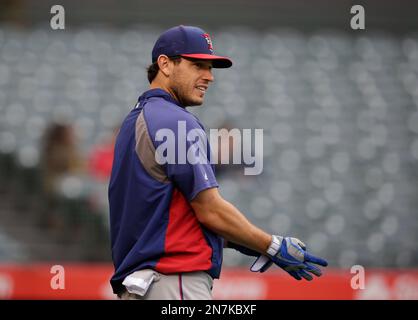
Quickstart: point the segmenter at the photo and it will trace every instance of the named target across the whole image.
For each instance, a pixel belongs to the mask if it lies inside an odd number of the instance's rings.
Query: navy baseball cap
[[[175,56],[179,56],[207,60],[211,60],[213,68],[228,68],[232,66],[232,62],[229,58],[215,55],[211,39],[208,33],[197,27],[180,25],[166,30],[157,40],[152,51],[152,62],[156,62],[158,58],[161,54],[167,55],[168,57]]]

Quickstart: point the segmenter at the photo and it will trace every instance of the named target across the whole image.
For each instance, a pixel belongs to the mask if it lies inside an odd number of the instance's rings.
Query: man
[[[152,52],[152,64],[148,69],[149,90],[141,95],[136,106],[124,120],[117,138],[109,191],[112,254],[115,272],[111,280],[113,291],[122,299],[212,299],[212,281],[220,276],[223,246],[228,246],[258,258],[251,269],[263,272],[274,263],[284,269],[296,279],[312,280],[312,274],[319,276],[322,272],[311,263],[327,266],[326,261],[309,254],[300,240],[271,235],[251,224],[238,209],[223,199],[219,193],[213,167],[210,163],[210,148],[208,147],[204,156],[206,161],[191,161],[185,153],[192,148],[194,142],[178,133],[179,126],[188,132],[203,132],[203,127],[197,118],[186,110],[186,106],[202,105],[207,88],[214,80],[211,68],[229,68],[233,64],[229,58],[214,55],[211,37],[198,27],[178,26],[164,32],[156,42]],[[173,150],[177,151],[171,161],[161,162],[165,155],[160,152],[161,146],[170,142],[163,139],[161,133],[168,131],[174,134]]]

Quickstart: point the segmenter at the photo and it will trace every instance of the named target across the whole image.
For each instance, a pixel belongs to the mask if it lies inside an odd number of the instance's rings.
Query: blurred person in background
[[[215,166],[215,170],[217,177],[232,175],[237,178],[242,177],[243,167],[242,162],[238,163],[233,163],[234,152],[239,151],[241,152],[241,160],[242,158],[242,150],[240,145],[238,145],[231,134],[232,130],[235,128],[231,122],[227,121],[222,122],[218,129],[219,133],[218,142],[218,146],[217,151],[213,150],[213,155],[217,160]],[[227,163],[222,163],[222,159],[228,159]]]
[[[65,177],[82,175],[85,171],[85,163],[78,149],[76,136],[73,127],[69,124],[53,123],[47,128],[42,145],[41,161],[41,165],[43,188],[46,203],[45,203],[48,216],[51,217],[50,212],[55,209],[57,199],[61,193],[61,183]],[[51,224],[51,221],[46,222]]]
[[[88,158],[87,164],[88,174],[91,179],[89,199],[89,204],[91,207],[92,211],[102,215],[106,215],[106,225],[108,221],[107,217],[109,209],[107,197],[108,191],[108,183],[111,173],[113,161],[115,141],[120,128],[115,126],[114,129],[105,137],[101,143],[93,146]]]
[[[88,171],[90,175],[97,181],[102,182],[107,182],[110,176],[112,168],[114,152],[114,147],[117,135],[119,131],[119,127],[115,127],[110,134],[103,142],[93,146],[88,159]]]

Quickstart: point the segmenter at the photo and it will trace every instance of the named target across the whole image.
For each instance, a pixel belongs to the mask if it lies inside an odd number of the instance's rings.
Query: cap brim
[[[211,60],[213,68],[228,68],[232,66],[232,62],[229,58],[225,57],[207,54],[181,54],[182,57],[186,57],[190,58],[206,60]]]

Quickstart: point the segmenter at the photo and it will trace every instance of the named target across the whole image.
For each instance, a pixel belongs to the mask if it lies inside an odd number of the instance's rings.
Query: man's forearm
[[[228,240],[244,246],[251,249],[264,254],[267,250],[271,242],[271,236],[252,224],[246,218],[235,206],[223,199],[218,198],[211,204],[210,208],[195,208],[195,212],[197,210],[197,215],[201,223],[214,232]]]

